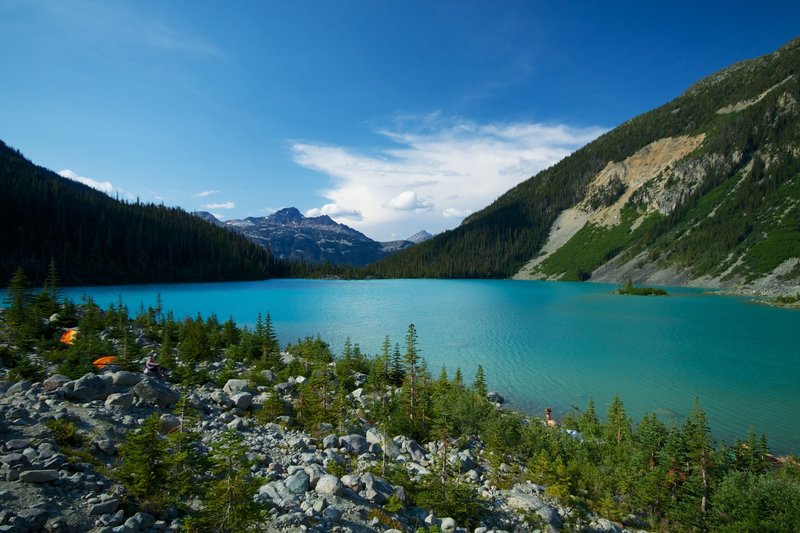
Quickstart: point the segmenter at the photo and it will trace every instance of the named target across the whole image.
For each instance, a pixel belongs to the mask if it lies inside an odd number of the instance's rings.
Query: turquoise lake
[[[708,414],[715,439],[730,443],[737,437],[746,437],[748,430],[766,434],[773,452],[800,453],[800,312],[754,304],[746,299],[709,294],[697,289],[670,288],[668,297],[636,297],[611,295],[614,286],[602,284],[497,280],[380,280],[358,281],[274,280],[257,282],[71,288],[64,292],[75,301],[88,294],[103,307],[121,298],[132,312],[155,303],[159,293],[165,309],[171,309],[177,317],[216,314],[222,321],[231,316],[241,325],[254,325],[258,313],[270,313],[282,345],[302,337],[320,335],[339,354],[347,336],[369,354],[377,353],[386,334],[403,348],[407,325],[414,322],[419,336],[419,347],[434,377],[445,364],[450,374],[459,366],[470,383],[479,363],[484,367],[490,387],[505,396],[510,407],[538,415],[549,405],[558,418],[575,406],[584,409],[591,396],[602,414],[616,393],[636,423],[645,412],[654,412],[667,422],[683,423],[697,396]]]

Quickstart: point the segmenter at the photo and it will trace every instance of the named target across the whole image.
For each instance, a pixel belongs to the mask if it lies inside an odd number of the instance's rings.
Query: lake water
[[[358,281],[274,280],[259,282],[73,288],[64,292],[78,302],[83,294],[91,295],[103,308],[120,297],[132,312],[155,302],[159,293],[165,308],[173,311],[176,317],[216,314],[222,321],[232,316],[237,323],[253,325],[259,312],[270,314],[282,344],[317,333],[339,353],[347,336],[369,354],[377,353],[386,334],[403,349],[408,323],[415,323],[419,337],[419,348],[435,378],[443,364],[451,374],[459,366],[470,383],[479,363],[484,367],[490,388],[503,394],[513,408],[539,415],[549,405],[558,418],[575,406],[583,409],[591,396],[602,415],[615,394],[621,397],[628,413],[637,422],[645,412],[655,411],[664,421],[684,422],[697,396],[708,415],[715,438],[729,442],[750,430],[767,435],[771,448],[777,452],[800,453],[800,312],[757,305],[745,299],[706,294],[696,289],[670,288],[668,297],[628,297],[610,294],[614,286],[602,284],[493,280],[380,280]]]

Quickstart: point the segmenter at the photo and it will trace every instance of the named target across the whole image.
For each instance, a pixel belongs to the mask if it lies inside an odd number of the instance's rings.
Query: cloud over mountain
[[[346,206],[362,215],[354,226],[370,235],[423,227],[436,231],[453,226],[452,218],[460,218],[487,205],[501,194],[538,171],[551,165],[605,131],[597,127],[579,128],[561,124],[550,125],[527,122],[482,124],[458,117],[447,118],[436,113],[426,116],[402,117],[393,128],[377,130],[376,147],[361,148],[306,142],[295,142],[290,146],[294,162],[304,167],[328,175],[331,185],[320,193],[332,202],[310,212],[334,211],[329,205]]]

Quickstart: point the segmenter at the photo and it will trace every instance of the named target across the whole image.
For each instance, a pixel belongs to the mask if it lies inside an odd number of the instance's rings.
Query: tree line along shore
[[[42,289],[32,289],[19,269],[8,287],[0,324],[0,355],[7,398],[37,398],[63,409],[95,409],[88,418],[116,417],[119,423],[100,461],[91,456],[97,445],[76,418],[44,416],[46,429],[33,440],[52,442],[71,463],[88,464],[117,491],[115,513],[143,513],[169,528],[193,531],[229,531],[343,527],[349,517],[368,529],[419,531],[545,529],[553,530],[750,531],[793,531],[800,519],[800,465],[795,457],[773,457],[766,436],[750,433],[731,443],[714,444],[707,419],[699,401],[684,423],[667,425],[651,413],[635,423],[626,413],[622,400],[615,397],[602,418],[593,403],[564,415],[559,424],[502,408],[490,391],[482,367],[469,378],[456,368],[431,372],[417,346],[416,328],[411,323],[401,343],[386,337],[379,354],[364,354],[357,342],[348,339],[338,354],[320,337],[306,337],[281,348],[269,314],[258,317],[253,328],[215,317],[175,317],[158,304],[131,314],[121,301],[102,310],[89,298],[78,304],[61,298],[57,272],[52,269]],[[113,387],[87,401],[75,392],[95,378],[113,382],[118,374],[134,376],[130,390]],[[6,456],[13,454],[7,443],[26,427],[23,417],[10,420],[0,431]],[[163,380],[141,377],[143,361],[152,354],[168,372]],[[8,484],[25,472],[24,460],[13,464],[0,460]],[[116,357],[112,367],[98,368],[92,362],[109,354]],[[286,443],[299,442],[304,451],[289,457]],[[60,340],[70,327],[79,332],[69,344]],[[114,405],[123,394],[131,394],[131,405]],[[158,390],[172,391],[171,401],[161,401]]]

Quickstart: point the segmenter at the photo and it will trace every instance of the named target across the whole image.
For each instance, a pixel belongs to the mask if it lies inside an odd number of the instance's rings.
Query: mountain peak
[[[280,210],[266,217],[266,220],[272,223],[284,225],[292,224],[296,224],[306,218],[297,208],[289,207]]]
[[[427,240],[432,239],[433,235],[425,230],[422,230],[409,237],[405,240],[418,244]]]

